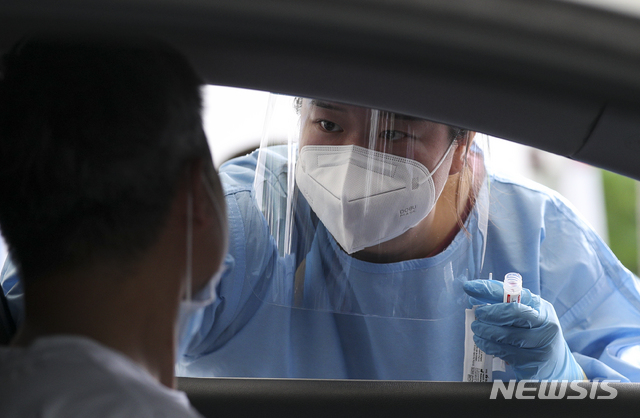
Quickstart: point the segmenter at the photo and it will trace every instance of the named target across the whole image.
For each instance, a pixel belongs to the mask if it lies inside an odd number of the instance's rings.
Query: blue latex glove
[[[499,357],[512,366],[518,380],[585,380],[584,374],[567,345],[553,305],[526,289],[522,289],[521,303],[503,303],[503,282],[491,280],[475,280],[464,283],[464,290],[470,297],[471,305],[484,305],[475,309],[476,318],[471,327],[474,333],[474,342],[485,353]]]

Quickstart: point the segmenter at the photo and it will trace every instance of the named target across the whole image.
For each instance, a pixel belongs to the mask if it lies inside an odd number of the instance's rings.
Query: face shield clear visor
[[[275,268],[252,283],[254,291],[263,302],[294,308],[356,315],[437,321],[463,315],[468,302],[461,285],[466,281],[481,278],[488,219],[488,190],[484,168],[486,153],[479,139],[465,130],[402,114],[321,100],[272,95],[258,157],[254,188],[257,204],[263,214],[278,254]]]

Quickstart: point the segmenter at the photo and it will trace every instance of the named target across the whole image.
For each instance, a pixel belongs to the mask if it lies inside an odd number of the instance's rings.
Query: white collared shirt
[[[201,417],[190,405],[185,394],[162,385],[140,366],[125,356],[90,339],[82,337],[61,335],[40,338],[28,347],[0,347],[0,416],[5,418],[20,417],[185,417]]]

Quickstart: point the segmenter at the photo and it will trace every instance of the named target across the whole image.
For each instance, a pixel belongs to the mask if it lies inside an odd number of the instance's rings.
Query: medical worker
[[[297,116],[268,121],[260,151],[224,164],[220,170],[227,197],[231,233],[230,252],[235,264],[219,285],[219,299],[206,311],[199,331],[177,370],[186,375],[447,380],[469,380],[464,370],[465,310],[472,305],[481,305],[471,326],[477,347],[506,361],[506,368],[494,370],[493,379],[581,380],[585,379],[640,380],[637,353],[640,342],[640,300],[635,276],[625,269],[586,223],[558,195],[542,186],[492,173],[473,133],[409,116],[326,101],[275,96],[270,108],[273,115],[295,111]],[[520,304],[503,304],[502,278],[511,271],[522,274],[524,288]],[[282,136],[281,120],[294,120],[288,138]]]
[[[269,108],[276,120],[269,117],[260,150],[222,165],[220,173],[227,198],[230,231],[229,268],[217,288],[219,298],[191,323],[197,329],[177,367],[178,374],[194,376],[232,376],[466,381],[473,372],[464,371],[465,339],[469,332],[480,349],[507,362],[493,371],[493,379],[603,379],[640,381],[637,353],[640,342],[640,300],[634,275],[624,268],[594,232],[558,195],[540,185],[492,173],[485,153],[472,132],[400,114],[320,100],[274,96]],[[523,275],[521,304],[502,304],[502,278],[511,271]],[[465,331],[465,310],[479,304],[469,331]],[[5,274],[5,290],[18,284],[11,274]],[[291,122],[288,134],[281,133],[286,120]]]
[[[226,250],[227,227],[222,188],[213,166],[201,120],[200,78],[181,54],[154,41],[105,39],[80,34],[74,37],[45,36],[24,40],[3,57],[0,84],[0,193],[0,226],[24,286],[25,315],[10,346],[0,348],[0,417],[200,417],[183,393],[175,390],[174,364],[178,333],[188,340],[190,315],[214,299],[219,269]]]

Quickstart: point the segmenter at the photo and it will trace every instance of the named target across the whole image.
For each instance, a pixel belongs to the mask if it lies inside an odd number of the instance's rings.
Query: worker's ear
[[[458,143],[453,147],[456,147],[453,154],[452,164],[451,165],[449,175],[457,174],[465,167],[468,151],[472,143],[475,136],[476,132],[470,131],[464,131],[454,140]]]

